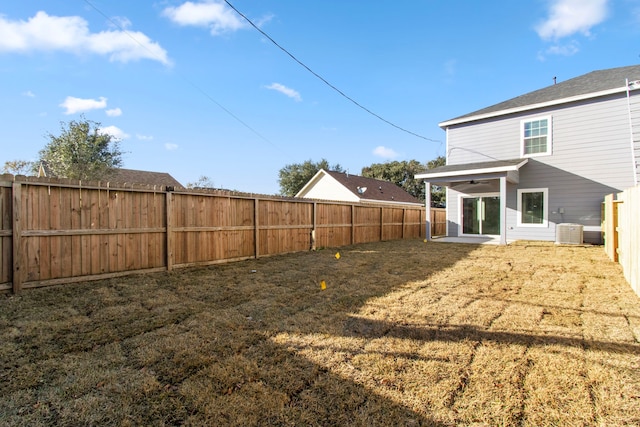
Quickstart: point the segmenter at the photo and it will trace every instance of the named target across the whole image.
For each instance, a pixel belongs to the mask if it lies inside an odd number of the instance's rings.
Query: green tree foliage
[[[2,169],[2,173],[7,173],[15,175],[22,175],[35,174],[37,171],[37,165],[33,162],[28,161],[24,160],[14,160],[10,161],[5,161],[4,165]]]
[[[110,135],[99,132],[101,124],[83,118],[79,121],[71,121],[67,124],[61,122],[61,132],[59,136],[48,133],[49,142],[40,152],[40,161],[46,163],[53,176],[81,180],[98,180],[107,179],[113,169],[122,166],[122,153],[119,146],[119,140]]]
[[[446,204],[446,189],[440,186],[432,185],[431,188],[431,199],[432,205],[437,206],[442,206]],[[433,169],[433,168],[446,165],[446,159],[444,156],[440,156],[435,159],[431,160],[427,162],[427,169]]]
[[[331,167],[326,159],[323,159],[319,162],[313,162],[312,160],[308,160],[300,164],[289,164],[279,170],[279,178],[280,194],[286,196],[295,196],[314,175],[321,169],[329,171],[345,172],[339,164],[332,165]]]
[[[427,169],[431,169],[436,167],[445,165],[446,160],[444,156],[440,156],[435,159],[429,161],[425,164],[421,163],[417,160],[401,161],[397,161],[373,164],[362,168],[361,176],[373,178],[392,182],[401,187],[410,194],[417,198],[421,201],[425,201],[425,186],[423,182],[415,179],[415,175],[423,172]],[[433,204],[437,205],[445,202],[446,195],[444,187],[432,186],[431,200]]]
[[[396,161],[384,163],[378,163],[362,168],[361,176],[373,178],[392,182],[401,187],[410,194],[422,201],[425,201],[425,186],[421,181],[414,178],[416,174],[424,171],[425,165],[416,160],[411,160],[407,161]]]
[[[435,159],[431,160],[427,162],[427,169],[432,169],[438,167],[447,165],[446,164],[446,160],[445,156],[439,156]]]

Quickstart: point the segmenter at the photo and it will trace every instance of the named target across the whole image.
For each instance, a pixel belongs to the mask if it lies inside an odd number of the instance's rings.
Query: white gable
[[[354,202],[358,202],[361,200],[346,188],[335,179],[329,175],[321,171],[305,188],[296,196],[300,197],[316,199]]]

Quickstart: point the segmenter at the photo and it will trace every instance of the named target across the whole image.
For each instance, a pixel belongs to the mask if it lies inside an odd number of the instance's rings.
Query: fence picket
[[[109,183],[81,183],[68,180],[42,179],[3,175],[0,184],[0,290],[18,291],[28,288],[120,276],[127,274],[217,263],[308,250],[313,247],[335,247],[373,241],[424,237],[424,208],[360,204],[237,194],[217,191],[207,192],[186,190],[168,191],[161,189],[122,187]]]

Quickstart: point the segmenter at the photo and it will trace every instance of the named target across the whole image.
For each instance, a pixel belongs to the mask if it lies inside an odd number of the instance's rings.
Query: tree
[[[280,194],[286,196],[295,196],[314,175],[321,169],[329,171],[345,172],[339,164],[332,165],[331,167],[326,159],[322,159],[320,162],[314,163],[312,160],[308,160],[301,164],[290,164],[280,169],[279,176]]]
[[[445,156],[439,156],[435,159],[431,160],[427,162],[427,169],[432,169],[438,167],[447,165],[446,164],[446,160]]]
[[[202,175],[194,182],[190,182],[186,184],[186,188],[193,189],[213,189],[214,187],[214,183],[208,176]]]
[[[33,162],[28,161],[24,160],[14,160],[10,161],[6,161],[2,169],[2,173],[9,173],[15,175],[25,175],[37,172],[37,165]]]
[[[361,176],[392,182],[401,187],[410,194],[422,201],[425,201],[425,185],[420,181],[415,179],[415,175],[424,171],[425,166],[417,160],[411,160],[409,161],[397,161],[373,164],[362,168]]]
[[[45,162],[53,176],[81,180],[96,180],[107,179],[113,169],[122,166],[122,153],[119,147],[119,140],[113,136],[100,132],[101,124],[83,118],[79,121],[71,121],[67,124],[61,121],[61,134],[58,136],[48,133],[49,142],[40,152],[40,162]]]
[[[437,185],[431,185],[431,199],[432,205],[437,206],[443,206],[446,202],[446,192],[445,188]],[[431,160],[427,162],[427,169],[433,169],[433,168],[446,165],[446,158],[443,156],[439,156],[435,159]]]

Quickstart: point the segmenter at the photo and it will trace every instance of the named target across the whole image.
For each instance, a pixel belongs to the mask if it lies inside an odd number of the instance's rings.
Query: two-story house
[[[640,65],[595,71],[438,124],[446,132],[447,164],[415,176],[428,184],[444,185],[447,189],[447,236],[481,236],[498,238],[501,244],[520,239],[556,241],[557,224],[579,224],[586,242],[601,243],[601,206],[605,195],[637,185],[640,169]]]

